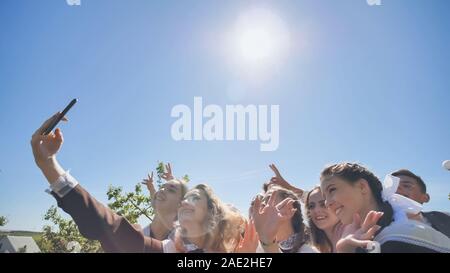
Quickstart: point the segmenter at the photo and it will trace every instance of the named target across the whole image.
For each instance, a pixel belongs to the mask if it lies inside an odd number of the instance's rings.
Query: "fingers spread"
[[[282,201],[276,205],[276,208],[279,210],[285,207],[292,208],[293,205],[295,201],[294,199],[287,197],[289,198],[286,198]]]
[[[366,240],[373,240],[375,233],[382,227],[380,226],[376,225],[372,227],[369,230],[361,236],[361,239]]]
[[[275,174],[277,177],[281,177],[280,173],[276,167],[275,164],[273,164],[269,165],[269,166]]]
[[[260,198],[256,198],[254,202],[252,207],[254,215],[254,216],[261,213],[260,211],[261,209],[261,202]]]
[[[370,228],[374,226],[382,216],[383,214],[383,212],[370,211],[367,215],[364,222],[362,226],[362,230],[363,232],[367,232]]]
[[[270,206],[275,207],[276,205],[276,194],[274,193],[272,193],[267,203],[267,206]]]
[[[279,212],[278,215],[278,216],[280,220],[288,220],[293,216],[297,209],[294,208],[289,210]]]

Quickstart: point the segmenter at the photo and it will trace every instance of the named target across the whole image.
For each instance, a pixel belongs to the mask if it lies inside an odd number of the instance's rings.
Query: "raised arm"
[[[147,188],[149,191],[151,199],[153,200],[155,196],[156,192],[156,190],[154,186],[153,176],[153,172],[152,171],[150,176],[150,174],[148,174],[146,179],[145,177],[141,183],[147,186]]]
[[[95,240],[99,240],[106,252],[162,252],[162,242],[145,236],[144,236],[140,228],[132,225],[123,217],[118,215],[110,209],[99,202],[89,194],[86,190],[82,188],[74,178],[64,170],[58,162],[56,156],[63,143],[63,136],[61,130],[57,129],[53,132],[47,135],[43,135],[44,131],[52,121],[58,117],[59,112],[45,122],[32,136],[31,144],[35,161],[50,184],[52,190],[52,194],[56,199],[59,206],[73,218],[79,229],[81,234],[89,239]]]
[[[294,186],[284,179],[277,168],[274,164],[269,165],[269,166],[273,172],[274,172],[275,176],[271,178],[269,185],[271,184],[275,184],[285,188],[292,191],[300,198],[301,198],[304,192],[303,190]]]
[[[153,173],[152,171],[150,176],[150,174],[147,174],[147,178],[144,178],[142,182],[141,183],[147,186],[148,191],[149,189],[150,196],[152,199],[153,200],[157,191],[155,188],[154,183],[153,177]],[[161,176],[165,181],[169,181],[173,179],[174,179],[170,163],[169,162],[166,166],[165,164],[165,170]]]
[[[264,252],[273,253],[281,252],[278,243],[277,234],[283,221],[290,219],[296,210],[293,206],[294,200],[290,198],[287,198],[277,204],[275,198],[275,194],[272,194],[266,204],[262,203],[261,198],[256,198],[252,206],[254,225]]]

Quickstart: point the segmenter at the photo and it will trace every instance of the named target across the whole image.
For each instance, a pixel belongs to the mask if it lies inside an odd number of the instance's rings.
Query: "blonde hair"
[[[197,247],[201,247],[204,250],[212,252],[228,253],[233,252],[240,239],[241,231],[245,223],[245,219],[237,210],[233,210],[230,206],[225,204],[216,196],[211,187],[205,184],[200,184],[194,187],[194,188],[202,191],[206,196],[208,213],[203,225],[204,230],[203,241],[203,245]],[[175,243],[177,251],[184,252],[185,250],[182,243],[185,232],[181,227],[178,227],[175,236]]]

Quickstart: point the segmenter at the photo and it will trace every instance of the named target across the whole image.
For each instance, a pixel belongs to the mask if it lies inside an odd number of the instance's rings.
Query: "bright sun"
[[[238,19],[235,25],[232,38],[235,50],[239,63],[251,67],[256,67],[269,65],[280,60],[287,52],[289,48],[290,38],[289,32],[286,25],[280,17],[267,9],[257,8],[242,14]]]

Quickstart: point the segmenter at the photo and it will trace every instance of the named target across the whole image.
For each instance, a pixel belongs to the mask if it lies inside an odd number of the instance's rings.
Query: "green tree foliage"
[[[0,216],[0,226],[4,226],[8,223],[8,219],[4,216]]]
[[[113,201],[107,205],[118,214],[125,217],[129,222],[134,224],[138,222],[139,217],[144,216],[151,221],[153,214],[153,209],[151,206],[151,199],[149,194],[143,193],[142,187],[140,183],[136,184],[133,192],[123,192],[122,187],[115,187],[110,185],[108,189],[107,194],[108,200]]]
[[[36,241],[42,252],[56,252],[60,253],[71,252],[103,252],[99,242],[86,239],[80,233],[74,221],[63,218],[58,212],[57,207],[53,206],[48,209],[44,217],[45,220],[50,221],[53,225],[46,225],[43,229],[43,235]],[[117,187],[110,185],[107,191],[107,197],[109,202],[107,205],[118,214],[125,217],[130,223],[137,224],[139,217],[147,217],[150,222],[153,217],[154,213],[152,206],[150,194],[142,189],[142,185],[139,183],[134,186],[134,191],[129,192],[125,192],[122,187]],[[157,177],[155,182],[157,187],[160,188],[164,182],[161,176],[165,173],[165,168],[163,162],[158,162],[156,169]],[[184,175],[182,179],[189,181],[188,175]]]
[[[44,219],[51,222],[53,224],[44,226],[42,236],[36,242],[43,253],[44,252],[60,253],[75,252],[102,252],[100,244],[98,241],[89,240],[82,236],[73,220],[64,219],[58,212],[57,208],[55,206],[51,206],[45,214]],[[73,248],[70,242],[74,242],[80,249]]]

